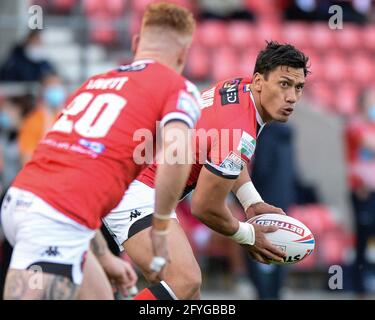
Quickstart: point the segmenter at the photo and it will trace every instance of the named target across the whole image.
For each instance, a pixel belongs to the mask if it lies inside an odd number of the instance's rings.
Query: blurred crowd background
[[[202,268],[204,298],[249,299],[327,298],[338,295],[351,298],[372,298],[375,294],[375,172],[375,2],[370,0],[335,1],[321,0],[171,0],[194,11],[198,26],[184,74],[203,90],[217,81],[236,76],[251,76],[257,54],[265,45],[267,39],[295,45],[309,56],[312,74],[307,78],[304,95],[288,124],[272,124],[266,127],[260,137],[251,170],[254,183],[265,201],[280,207],[309,226],[316,238],[316,252],[301,262],[288,267],[268,266],[252,262],[239,246],[206,228],[190,215],[189,198],[179,205],[178,213]],[[131,36],[139,31],[142,14],[149,0],[2,0],[0,4],[0,188],[2,195],[25,162],[29,159],[37,143],[49,128],[68,95],[86,78],[131,61]],[[343,290],[331,290],[328,285],[331,265],[340,265],[343,271]],[[2,269],[6,268],[10,248],[0,231],[0,262]],[[42,8],[42,29],[30,29],[30,19],[34,19],[37,8]],[[229,198],[228,203],[239,218],[244,219],[242,209],[234,198]],[[343,14],[343,21],[334,20],[332,25],[341,27],[335,30],[329,22],[338,11],[332,11],[333,5],[338,5]]]

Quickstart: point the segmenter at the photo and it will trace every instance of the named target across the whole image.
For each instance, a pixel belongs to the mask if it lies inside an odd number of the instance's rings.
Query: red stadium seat
[[[309,69],[311,73],[308,75],[307,80],[307,86],[310,86],[310,84],[320,80],[324,79],[324,76],[325,72],[323,62],[320,55],[312,48],[306,48],[302,47],[300,48],[299,48],[309,59],[308,63]]]
[[[106,0],[105,3],[106,10],[112,15],[115,16],[119,16],[123,15],[127,1],[125,0]]]
[[[217,49],[218,47],[227,45],[228,41],[227,29],[225,23],[221,21],[206,21],[199,25],[196,36],[196,40],[201,44],[208,47]]]
[[[228,24],[227,28],[227,32],[228,40],[229,44],[236,48],[243,49],[252,48],[255,44],[253,30],[254,29],[253,25],[247,22],[241,21],[233,21]]]
[[[195,80],[203,80],[208,78],[210,74],[210,59],[207,52],[207,50],[204,46],[194,45],[190,50],[186,69],[189,77]]]
[[[357,111],[358,99],[358,87],[354,86],[352,82],[348,82],[339,85],[336,89],[336,94],[335,109],[339,113],[346,116],[351,116],[355,115]]]
[[[375,40],[374,42],[375,36],[375,25],[373,22],[372,24],[365,27],[364,28],[362,31],[363,41],[363,46],[374,53],[375,53]]]
[[[322,235],[321,236],[319,242],[319,253],[321,260],[324,265],[329,266],[338,264],[342,264],[345,260],[347,252],[350,247],[349,234],[338,225],[336,228]]]
[[[135,0],[137,1],[132,1],[132,6],[134,10],[138,13],[144,14],[143,13],[148,4],[158,1],[156,0]]]
[[[339,29],[334,32],[338,46],[344,50],[352,51],[363,46],[362,35],[362,30],[356,25],[345,23],[345,25],[343,29]]]
[[[239,61],[240,65],[239,66],[240,70],[239,70],[241,75],[243,75],[252,76],[254,69],[258,52],[259,51],[255,49],[251,49],[245,51],[241,53]]]
[[[212,66],[213,70],[212,71],[212,75],[215,81],[218,81],[230,78],[236,76],[240,76],[240,70],[238,60],[238,55],[232,49],[227,47],[223,47],[214,52],[212,56],[212,61],[213,65]]]
[[[90,27],[90,36],[91,40],[97,43],[108,45],[112,43],[116,40],[116,32],[112,23],[112,17],[108,15],[104,14],[97,14],[89,17]]]
[[[328,81],[337,83],[342,81],[350,77],[350,66],[348,65],[346,57],[339,52],[332,51],[323,59],[324,71],[324,78]]]
[[[83,6],[84,12],[88,15],[94,15],[94,14],[102,12],[104,8],[103,2],[99,0],[83,0]]]
[[[308,84],[307,91],[312,101],[316,102],[319,105],[315,106],[318,108],[321,107],[328,111],[330,111],[333,106],[335,102],[335,93],[332,88],[328,82],[321,81],[317,81],[313,83],[309,85]]]
[[[349,64],[351,69],[351,74],[352,78],[360,83],[365,85],[375,80],[375,76],[374,74],[375,70],[374,63],[374,59],[369,55],[365,53],[356,53],[351,56]]]
[[[308,27],[308,29],[310,34],[308,38],[311,43],[312,46],[322,51],[328,50],[335,47],[336,45],[334,34],[337,31],[329,29],[327,24],[325,23],[316,23]]]
[[[258,46],[263,47],[261,48],[265,47],[266,40],[267,41],[271,41],[271,40],[280,42],[281,44],[283,41],[283,36],[281,30],[282,29],[279,23],[273,22],[272,23],[268,22],[269,23],[263,23],[255,24],[256,28],[254,31],[255,39],[257,40]]]
[[[288,23],[284,25],[283,30],[283,37],[285,42],[293,45],[300,49],[302,48],[306,48],[310,45],[309,42],[310,42],[307,35],[308,35],[308,27],[309,26],[304,23]]]
[[[56,7],[54,8],[60,12],[67,12],[71,11],[76,3],[76,0],[53,0],[53,6]]]

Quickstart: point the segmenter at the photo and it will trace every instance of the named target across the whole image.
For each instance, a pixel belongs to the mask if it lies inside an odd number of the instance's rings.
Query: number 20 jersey
[[[44,200],[57,210],[90,229],[97,229],[101,223],[101,218],[111,211],[118,203],[129,184],[133,181],[144,166],[135,162],[133,152],[141,142],[133,137],[135,133],[151,133],[154,140],[159,120],[161,127],[171,120],[181,120],[193,128],[200,115],[200,96],[196,87],[174,71],[159,63],[151,60],[142,60],[113,71],[90,78],[82,85],[68,101],[51,130],[39,144],[32,157],[15,179],[13,186],[32,192]]]

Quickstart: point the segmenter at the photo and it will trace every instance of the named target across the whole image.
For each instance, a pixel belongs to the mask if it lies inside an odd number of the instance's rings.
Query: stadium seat
[[[285,24],[283,28],[283,37],[285,42],[288,43],[292,44],[298,48],[300,49],[309,47],[310,43],[310,42],[307,36],[308,32],[308,27],[309,26],[304,23],[300,23],[290,22],[286,24]]]
[[[355,54],[351,55],[349,64],[351,71],[352,78],[362,84],[365,85],[374,81],[375,81],[375,74],[374,59],[369,55],[363,52],[355,53]]]
[[[228,44],[228,38],[226,24],[221,21],[208,21],[201,23],[198,27],[196,34],[196,40],[201,44],[210,48],[217,48],[221,46],[224,46]]]
[[[251,76],[253,73],[255,65],[258,52],[258,50],[254,49],[249,49],[251,50],[246,50],[241,53],[240,56],[239,62],[240,74],[243,75]]]
[[[319,254],[322,264],[328,266],[339,264],[339,265],[345,262],[347,252],[350,247],[349,235],[342,227],[338,226],[337,227],[321,235],[319,241]]]
[[[155,2],[157,1],[155,0],[135,0],[137,1],[132,1],[132,9],[134,9],[139,15],[139,13],[143,14],[144,11],[148,4]]]
[[[347,58],[342,54],[338,51],[330,51],[323,59],[324,73],[321,74],[326,80],[334,83],[338,83],[350,77],[350,67],[347,62]]]
[[[344,50],[352,51],[363,46],[362,36],[362,32],[361,28],[356,25],[346,23],[344,28],[340,30],[340,29],[335,31],[334,34],[335,35],[338,46]]]
[[[281,43],[283,42],[283,36],[281,30],[282,29],[279,23],[275,22],[268,22],[266,23],[257,23],[255,26],[254,34],[256,41],[257,39],[258,46],[262,47],[262,49],[265,45],[265,42],[268,41],[272,40],[277,41]]]
[[[96,15],[94,14],[99,13],[104,9],[103,2],[99,0],[83,0],[83,9],[86,14],[86,15],[90,16],[91,15]]]
[[[333,89],[328,82],[322,81],[321,80],[313,83],[307,86],[307,91],[312,101],[317,103],[316,108],[323,108],[328,111],[330,111],[333,106],[335,102],[335,94],[333,90]]]
[[[90,37],[92,41],[105,45],[112,44],[116,39],[116,33],[114,27],[112,23],[112,19],[110,15],[102,14],[97,14],[89,17],[90,31]]]
[[[324,74],[325,72],[323,62],[321,56],[312,47],[308,48],[300,47],[302,48],[298,48],[309,58],[308,64],[310,73],[307,78],[307,86],[309,86],[316,81],[322,80],[324,78]]]
[[[317,23],[310,25],[308,29],[309,30],[309,34],[308,38],[311,43],[312,46],[319,50],[323,52],[330,49],[335,48],[336,44],[335,42],[334,31],[328,28],[327,24],[325,23]]]
[[[351,82],[347,82],[339,85],[336,90],[335,109],[339,113],[345,116],[351,116],[355,115],[357,111],[358,97],[358,88]]]
[[[121,16],[123,15],[127,1],[125,0],[106,0],[105,3],[106,10],[112,15],[116,17]]]
[[[76,3],[76,0],[53,0],[53,5],[55,9],[56,10],[62,13],[65,13],[71,11]]]
[[[375,25],[373,22],[372,24],[365,26],[362,31],[363,46],[367,49],[372,51],[372,55],[373,54],[375,53],[375,40],[374,42],[375,36]]]
[[[198,45],[194,45],[190,50],[186,69],[189,77],[195,80],[204,80],[208,78],[210,74],[210,59],[208,55],[207,50],[205,47]]]
[[[241,21],[233,21],[228,24],[227,28],[227,32],[228,40],[229,44],[236,48],[242,49],[246,49],[250,48],[255,45],[254,38],[253,29],[253,25],[247,22]]]
[[[230,78],[235,76],[239,76],[241,73],[238,60],[238,56],[235,51],[227,47],[223,47],[213,52],[212,57],[212,74],[214,81],[218,81]]]

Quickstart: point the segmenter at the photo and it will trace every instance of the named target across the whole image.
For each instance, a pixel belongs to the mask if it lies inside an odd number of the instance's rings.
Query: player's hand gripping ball
[[[285,215],[275,214],[261,214],[263,215],[258,215],[248,220],[248,223],[258,224],[266,226],[275,225],[280,228],[275,232],[265,233],[266,238],[274,245],[286,253],[287,255],[283,263],[276,262],[272,261],[272,263],[281,264],[293,264],[302,260],[313,252],[315,245],[315,240],[313,235],[309,228],[297,219]]]

